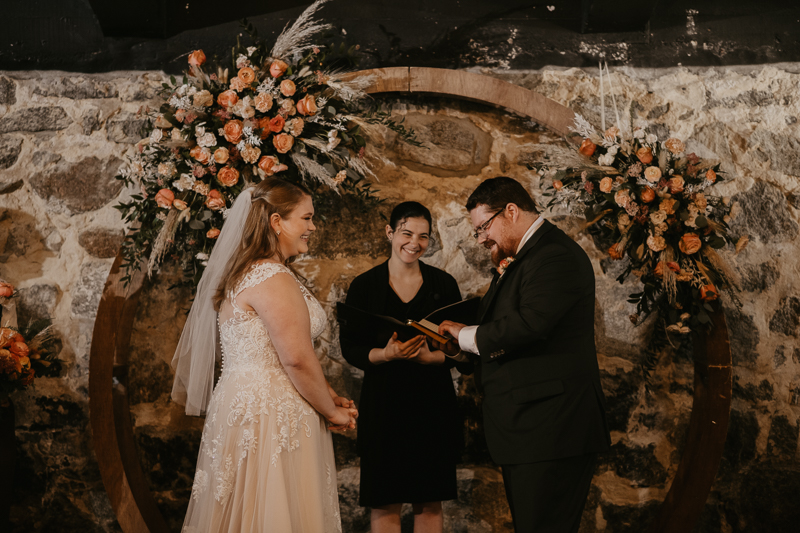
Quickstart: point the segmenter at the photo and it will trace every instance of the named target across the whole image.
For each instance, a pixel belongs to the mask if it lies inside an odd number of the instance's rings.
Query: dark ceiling
[[[800,2],[785,0],[683,0],[552,0],[540,2],[501,0],[333,0],[320,11],[320,16],[337,27],[336,39],[359,45],[363,56],[361,67],[408,65],[459,68],[479,66],[515,69],[531,69],[549,65],[572,67],[595,66],[601,58],[610,64],[643,67],[733,65],[800,61]],[[310,3],[296,0],[171,1],[164,0],[3,0],[4,26],[0,47],[0,70],[57,69],[67,71],[94,72],[134,69],[158,69],[179,73],[185,66],[184,53],[202,47],[207,54],[227,54],[240,30],[238,20],[246,16],[263,37],[273,38]]]

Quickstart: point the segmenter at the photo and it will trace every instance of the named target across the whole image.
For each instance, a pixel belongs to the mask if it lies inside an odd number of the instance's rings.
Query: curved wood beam
[[[156,504],[143,473],[136,448],[127,395],[127,368],[130,337],[142,287],[146,281],[143,268],[136,272],[127,288],[121,282],[121,251],[116,257],[104,289],[95,324],[90,355],[90,414],[96,453],[103,481],[122,530],[126,533],[168,533],[168,528]],[[717,471],[727,430],[731,392],[731,361],[727,329],[723,314],[714,315],[715,326],[711,333],[698,337],[695,352],[707,355],[707,361],[696,361],[694,401],[686,447],[674,481],[661,509],[658,520],[651,528],[651,533],[684,533],[692,530],[703,508]],[[372,77],[367,93],[417,93],[460,98],[504,108],[531,118],[557,134],[567,136],[575,115],[568,108],[537,93],[494,78],[468,72],[433,68],[396,67],[361,71],[349,74],[348,79],[364,76]]]

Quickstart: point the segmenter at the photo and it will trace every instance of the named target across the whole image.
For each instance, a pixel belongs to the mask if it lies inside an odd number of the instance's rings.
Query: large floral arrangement
[[[635,325],[654,310],[660,312],[666,332],[684,334],[711,322],[711,314],[721,289],[736,288],[735,277],[717,252],[733,241],[728,233],[731,208],[730,200],[711,194],[711,188],[725,178],[718,164],[702,160],[693,153],[685,154],[685,144],[677,138],[669,138],[662,142],[641,128],[633,131],[632,138],[624,139],[616,126],[600,134],[581,116],[577,116],[573,130],[581,136],[579,152],[590,161],[582,167],[558,171],[545,194],[552,197],[548,205],[567,204],[582,211],[590,230],[611,259],[629,261],[618,279],[622,283],[631,273],[642,281],[642,291],[631,295],[629,301],[637,306],[630,318]],[[744,237],[736,245],[737,251],[747,243]]]
[[[132,230],[122,247],[128,276],[149,253],[148,271],[152,273],[167,254],[181,263],[187,282],[195,287],[225,219],[225,212],[245,186],[272,175],[305,184],[317,193],[331,192],[370,197],[370,187],[365,178],[371,175],[363,129],[370,124],[381,123],[413,141],[413,136],[387,114],[362,104],[370,79],[361,78],[347,81],[331,69],[334,54],[345,51],[311,43],[311,37],[331,26],[314,21],[313,14],[328,0],[318,0],[278,37],[271,49],[260,39],[252,26],[244,24],[253,41],[249,47],[236,42],[229,63],[208,61],[201,49],[188,54],[189,69],[183,79],[162,85],[166,101],[154,116],[150,136],[138,144],[137,151],[118,178],[141,191],[117,206]]]
[[[40,376],[55,376],[59,374],[61,367],[61,362],[56,357],[56,339],[51,325],[46,321],[39,321],[23,329],[8,327],[0,327],[0,405],[6,404],[10,393],[26,388],[33,383],[34,378]],[[16,292],[10,284],[0,280],[0,304],[5,304],[7,300],[15,296]]]

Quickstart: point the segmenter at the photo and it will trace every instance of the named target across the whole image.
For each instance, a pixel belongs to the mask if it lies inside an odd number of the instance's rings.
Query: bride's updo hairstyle
[[[291,262],[294,258],[284,258],[278,244],[278,237],[270,223],[271,215],[277,214],[284,219],[295,209],[305,196],[311,196],[310,191],[302,185],[294,184],[279,178],[267,178],[252,189],[252,203],[244,225],[239,247],[229,261],[213,299],[214,308],[218,311],[228,292],[233,290],[249,269],[251,264],[260,260],[276,257],[283,263]]]

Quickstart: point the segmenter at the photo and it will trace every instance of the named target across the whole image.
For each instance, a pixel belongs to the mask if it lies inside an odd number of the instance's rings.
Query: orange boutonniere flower
[[[514,257],[506,257],[505,259],[501,260],[497,268],[497,271],[500,277],[502,277],[509,266],[515,259]]]

